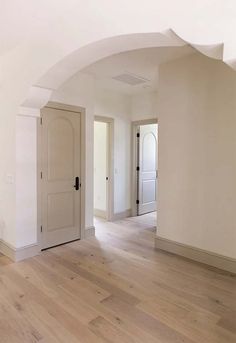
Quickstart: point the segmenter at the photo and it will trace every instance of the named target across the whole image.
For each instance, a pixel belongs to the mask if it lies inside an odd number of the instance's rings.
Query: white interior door
[[[157,186],[157,124],[152,124],[148,125],[141,125],[139,129],[138,159],[139,163],[138,180],[138,215],[144,214],[149,212],[156,211],[157,203],[156,204]]]
[[[80,238],[80,188],[80,180],[78,179],[80,176],[80,114],[62,110],[50,108],[43,108],[42,112],[42,229],[42,249],[75,240]],[[77,180],[77,187],[74,186]]]

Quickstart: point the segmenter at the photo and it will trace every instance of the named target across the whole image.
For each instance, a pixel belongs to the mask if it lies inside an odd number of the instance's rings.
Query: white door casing
[[[141,125],[139,128],[138,156],[139,165],[138,178],[138,215],[144,214],[149,212],[156,211],[157,203],[157,124],[150,124],[146,125]]]
[[[80,114],[64,110],[46,107],[41,110],[42,122],[42,216],[42,226],[41,249],[43,249],[74,240],[79,239],[81,223],[80,218],[80,190],[76,190],[74,186],[76,177],[80,177],[80,156],[81,152],[80,145],[80,122],[81,118]]]
[[[94,125],[94,214],[99,217],[99,216],[106,219],[108,218],[108,180],[109,166],[108,145],[109,147],[108,136],[109,124],[104,122],[94,120]]]
[[[106,218],[108,221],[112,221],[114,217],[114,119],[109,117],[103,116],[95,116],[93,121],[105,123],[107,124],[107,147],[106,152],[107,156],[106,177],[107,175],[106,182],[106,204],[107,214]]]

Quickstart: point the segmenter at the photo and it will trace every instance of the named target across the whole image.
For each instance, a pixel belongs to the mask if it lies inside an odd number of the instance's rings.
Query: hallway
[[[228,273],[211,268],[165,253],[154,250],[155,214],[121,220],[113,223],[96,220],[96,237],[47,250],[40,255],[18,263],[12,263],[4,257],[0,257],[0,315],[1,343],[43,342],[98,343],[143,343],[198,342],[211,343],[234,343],[236,338],[235,331],[235,293],[236,278]]]

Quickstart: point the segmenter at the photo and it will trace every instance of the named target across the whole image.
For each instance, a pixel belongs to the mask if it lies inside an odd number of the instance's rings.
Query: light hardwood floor
[[[189,261],[179,257],[154,250],[155,219],[153,215],[119,221],[115,223],[107,223],[100,220],[96,220],[97,236],[80,242],[75,242],[46,251],[38,256],[19,263],[11,263],[5,256],[0,256],[0,343],[56,342],[71,343],[179,343],[236,343],[236,279],[233,275]]]

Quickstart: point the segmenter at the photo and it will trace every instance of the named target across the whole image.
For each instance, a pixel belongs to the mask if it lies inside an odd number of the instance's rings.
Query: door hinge
[[[139,200],[136,200],[136,204],[138,205],[139,204]]]
[[[140,171],[140,167],[138,165],[136,168],[136,171]]]
[[[40,232],[42,233],[42,225],[40,228]]]
[[[140,133],[138,131],[137,136],[137,138],[140,138]]]
[[[43,178],[43,174],[41,170],[40,174],[41,180]]]
[[[42,126],[43,119],[42,121],[42,116],[40,119],[40,123]]]

